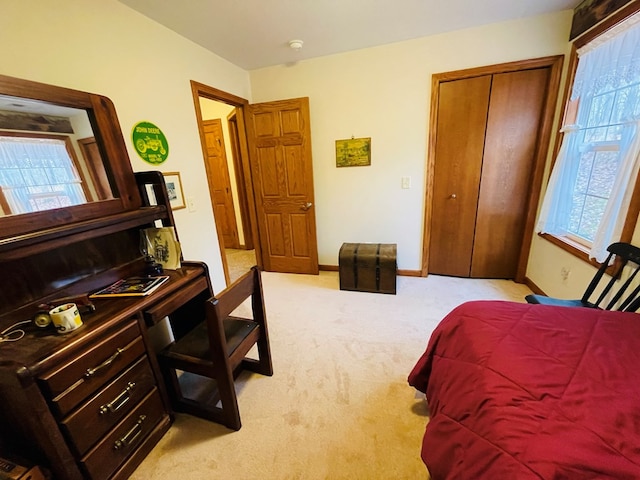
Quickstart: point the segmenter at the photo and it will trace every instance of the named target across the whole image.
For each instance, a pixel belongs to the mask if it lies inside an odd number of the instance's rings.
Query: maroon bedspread
[[[479,301],[462,304],[444,318],[432,335],[426,351],[409,374],[409,384],[426,393],[431,415],[422,444],[422,458],[434,479],[640,479],[640,318],[638,314],[493,301]]]

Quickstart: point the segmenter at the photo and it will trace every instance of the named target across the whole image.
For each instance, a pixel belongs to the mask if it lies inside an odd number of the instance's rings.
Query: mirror
[[[105,200],[114,197],[88,115],[85,110],[48,104],[23,98],[0,95],[0,217],[74,206],[94,201]]]
[[[112,102],[104,96],[0,75],[0,239],[86,220],[96,219],[134,209],[140,207],[140,198],[122,134]]]

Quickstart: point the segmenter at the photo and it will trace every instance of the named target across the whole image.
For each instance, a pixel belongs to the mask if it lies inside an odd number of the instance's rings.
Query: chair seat
[[[172,344],[162,353],[166,356],[186,356],[210,361],[211,357],[209,342],[206,322],[202,322],[188,333],[184,337]],[[258,324],[250,320],[233,317],[229,317],[223,321],[224,331],[227,344],[227,354],[230,358],[234,352],[238,347],[255,329],[259,328]]]
[[[538,304],[554,306],[574,307],[597,308],[592,304],[578,299],[574,300],[561,299],[549,297],[542,295],[531,294],[526,296],[525,299],[529,304]]]

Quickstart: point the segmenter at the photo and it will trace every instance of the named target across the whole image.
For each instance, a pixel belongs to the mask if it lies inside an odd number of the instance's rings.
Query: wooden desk
[[[183,261],[183,267],[176,271],[167,271],[171,279],[150,296],[142,297],[95,299],[95,313],[82,315],[83,327],[66,335],[57,334],[51,326],[44,329],[29,325],[24,339],[0,344],[0,445],[4,444],[21,456],[50,470],[58,479],[126,479],[168,429],[171,422],[171,409],[154,353],[151,349],[147,329],[169,314],[178,336],[192,325],[189,319],[212,293],[206,264]],[[18,311],[0,319],[0,331],[23,319]]]

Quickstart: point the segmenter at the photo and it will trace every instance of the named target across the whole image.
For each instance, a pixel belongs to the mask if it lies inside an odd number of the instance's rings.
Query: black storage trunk
[[[396,294],[397,252],[397,244],[351,243],[344,243],[341,247],[339,253],[339,267],[340,289],[345,290],[379,293]]]

